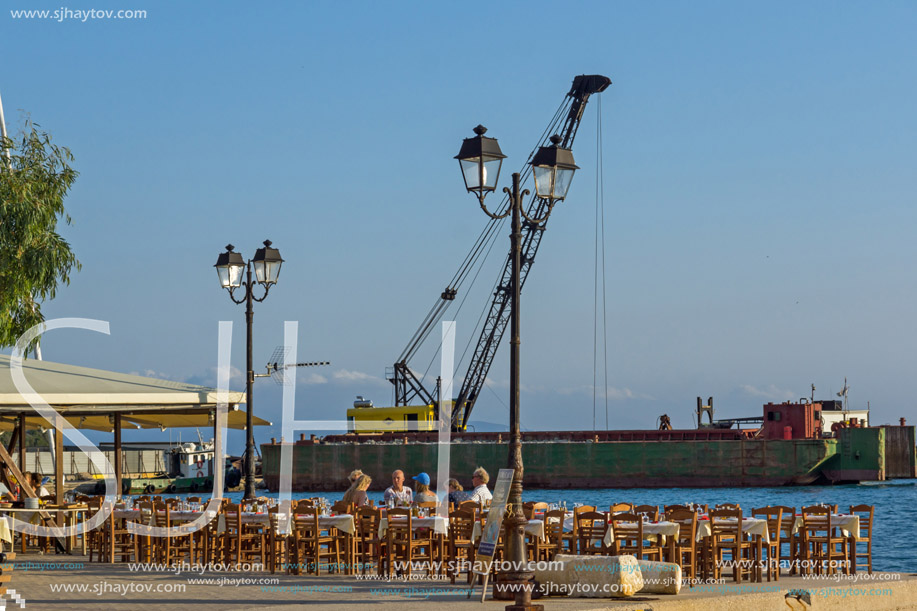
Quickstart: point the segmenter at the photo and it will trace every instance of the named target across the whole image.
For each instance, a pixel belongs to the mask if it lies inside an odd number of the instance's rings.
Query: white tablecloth
[[[546,540],[544,522],[543,520],[534,519],[528,521],[524,530],[525,534],[535,537],[542,541]],[[480,522],[476,521],[473,528],[472,541],[476,541],[481,536],[482,528]]]
[[[679,524],[674,522],[661,521],[659,522],[647,522],[643,523],[643,533],[646,540],[654,543],[658,537],[662,537],[661,544],[665,544],[665,537],[676,537],[679,533]],[[604,540],[606,546],[611,546],[614,540],[613,526],[610,522]],[[635,525],[632,521],[630,524]]]
[[[423,518],[412,518],[411,522],[413,531],[419,528],[425,528],[432,529],[436,533],[444,535],[448,533],[448,520],[441,516],[435,516]],[[380,539],[384,538],[388,527],[388,518],[382,518],[380,521],[378,534]]]
[[[859,516],[855,515],[831,514],[831,524],[832,528],[839,528],[844,537],[860,537],[860,529]],[[803,528],[803,517],[800,515],[796,515],[792,533],[796,534],[799,530]]]
[[[5,517],[0,517],[0,541],[3,541],[12,544],[13,540],[12,533],[9,526],[9,520]],[[0,546],[0,550],[2,550],[2,546]]]
[[[769,543],[769,537],[766,519],[747,518],[743,517],[742,524],[743,533],[750,535],[760,535],[765,543]],[[698,520],[696,540],[698,541],[711,535],[711,528],[709,520]],[[720,522],[730,523],[735,524],[736,520],[727,520],[717,520]]]

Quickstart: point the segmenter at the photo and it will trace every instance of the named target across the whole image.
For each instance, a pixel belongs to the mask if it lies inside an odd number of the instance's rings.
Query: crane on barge
[[[483,256],[501,223],[491,219],[450,282],[442,292],[392,367],[387,370],[386,377],[394,385],[395,408],[390,408],[394,415],[399,407],[413,412],[405,417],[412,421],[418,421],[418,410],[410,408],[413,401],[432,408],[430,423],[438,420],[440,400],[423,385],[422,378],[410,368],[409,363],[459,293],[461,287]],[[461,387],[454,404],[451,427],[453,431],[464,431],[468,425],[470,415],[482,389],[510,318],[509,305],[512,294],[512,256],[508,255]],[[531,172],[530,161],[535,152],[555,134],[561,137],[560,147],[571,148],[581,122],[586,105],[591,95],[605,90],[612,83],[609,78],[599,75],[581,75],[574,78],[571,88],[521,170],[522,180],[526,180]],[[524,286],[547,225],[522,222],[522,263],[520,273],[520,289]],[[541,218],[548,201],[533,195],[526,208],[529,218]],[[506,195],[501,207],[507,206]]]

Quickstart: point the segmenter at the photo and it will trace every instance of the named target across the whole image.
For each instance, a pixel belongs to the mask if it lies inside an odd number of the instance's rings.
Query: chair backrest
[[[737,509],[715,509],[709,513],[711,535],[716,538],[733,538],[738,541],[742,539],[742,524],[743,518],[741,510]]]
[[[767,520],[768,533],[770,544],[779,546],[781,535],[783,528],[783,508],[768,506],[761,508],[753,508],[751,513],[752,517],[763,519]]]
[[[616,513],[625,512],[632,512],[634,507],[632,503],[616,503],[610,505],[609,509],[612,514]]]
[[[770,508],[773,509],[778,509],[782,510],[781,527],[784,535],[788,537],[791,535],[795,527],[796,513],[795,507],[791,506],[785,506],[775,505]]]
[[[338,501],[333,503],[330,510],[336,514],[348,514],[352,515],[354,512],[354,504],[348,502],[342,501]]]
[[[613,535],[615,542],[622,541],[626,542],[631,541],[638,545],[642,544],[643,538],[643,523],[642,516],[632,513],[623,512],[612,515],[610,519],[613,530]]]
[[[391,543],[409,543],[413,541],[412,517],[412,510],[409,508],[394,508],[387,511],[387,520],[386,539]]]
[[[632,513],[639,515],[646,515],[652,521],[657,521],[659,512],[657,506],[651,505],[639,505],[633,508]]]
[[[475,523],[475,516],[473,511],[463,510],[456,510],[449,513],[449,537],[452,542],[470,542],[472,537]]]
[[[860,531],[857,535],[858,538],[867,539],[871,540],[875,508],[871,505],[860,504],[850,506],[850,513],[859,516],[860,520]]]
[[[471,500],[467,500],[462,502],[458,505],[457,509],[461,511],[471,511],[477,520],[481,519],[482,510],[481,506],[478,502]]]
[[[685,505],[676,504],[672,505],[664,505],[663,510],[664,508],[664,513],[667,517],[671,511],[676,510],[682,510],[687,511],[690,509]]]
[[[171,507],[168,503],[162,502],[155,502],[152,503],[153,519],[153,524],[158,527],[162,527],[166,528],[171,527],[171,517],[170,515]]]
[[[561,509],[546,512],[544,518],[544,528],[545,536],[549,543],[556,544],[562,540],[563,536],[563,529],[565,517],[565,512]]]
[[[434,509],[438,507],[439,503],[436,501],[418,501],[413,503],[414,506],[420,508],[427,508]]]
[[[831,522],[831,508],[823,506],[812,506],[808,507],[802,507],[801,511],[803,520],[803,529],[805,535],[813,535],[817,536],[822,533],[830,534],[832,529]]]
[[[202,504],[202,497],[187,497],[186,501],[190,503],[198,504]]]
[[[369,506],[364,506],[356,509],[355,519],[358,535],[361,540],[365,540],[372,539],[376,537],[381,517],[381,509]]]
[[[679,524],[679,530],[678,541],[694,542],[696,538],[697,526],[697,513],[687,508],[680,508],[676,507],[670,510],[666,510],[665,515],[665,520]]]
[[[580,513],[575,517],[577,536],[580,541],[580,550],[590,547],[601,546],[606,531],[608,526],[606,514],[594,511],[585,511]]]
[[[306,508],[310,508],[315,507],[315,503],[313,499],[301,499],[294,502],[294,508],[300,508],[298,507]]]
[[[586,505],[582,505],[574,508],[574,514],[586,512],[593,512],[597,511],[596,506]]]
[[[293,513],[292,520],[292,533],[295,539],[316,540],[320,534],[320,529],[318,520],[319,516],[319,512],[317,508],[313,506],[300,506],[298,505]]]

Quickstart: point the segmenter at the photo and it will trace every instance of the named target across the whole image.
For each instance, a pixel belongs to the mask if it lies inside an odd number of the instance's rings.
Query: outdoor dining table
[[[7,542],[12,546],[13,542],[12,533],[10,529],[9,524],[8,518],[4,517],[0,517],[0,551],[4,551],[3,550],[2,542]]]
[[[832,528],[838,528],[844,537],[848,539],[848,556],[849,570],[851,574],[856,573],[856,541],[860,534],[860,519],[858,515],[838,514],[832,514],[830,518]],[[802,514],[796,514],[791,533],[791,535],[797,535],[799,531],[803,529],[804,523]],[[814,523],[823,522],[825,521],[823,517],[815,515],[810,517]]]
[[[762,556],[763,543],[770,543],[767,519],[742,517],[742,529],[743,533],[754,538],[756,553],[759,560]],[[712,530],[708,516],[701,516],[697,523],[696,541],[700,542],[704,539],[711,536]],[[762,582],[763,577],[761,562],[756,562],[753,566],[753,581]],[[725,518],[717,521],[721,523],[737,523],[735,518]],[[708,547],[704,545],[701,550],[702,555],[706,557]],[[703,566],[707,567],[706,558],[703,562]]]
[[[544,520],[539,519],[532,519],[527,521],[524,530],[525,534],[533,536],[542,541],[546,540]],[[482,531],[482,527],[480,522],[476,521],[473,528],[472,535],[472,541],[475,541],[480,538]]]
[[[61,514],[66,526],[75,526],[79,521],[79,515],[88,512],[88,506],[80,504],[63,507],[43,507],[39,509],[5,508],[0,509],[0,514],[22,514],[13,516],[23,521],[38,524],[42,513],[49,514]],[[65,543],[66,551],[71,552],[76,544],[76,533],[61,539]],[[82,536],[82,553],[86,555],[86,537]],[[22,537],[22,552],[26,553],[25,542],[25,537]],[[2,536],[2,527],[0,527],[0,540],[7,541]]]

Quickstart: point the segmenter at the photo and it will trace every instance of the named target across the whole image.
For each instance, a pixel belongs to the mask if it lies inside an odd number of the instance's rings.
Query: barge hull
[[[884,479],[884,430],[877,428],[858,431],[855,446],[850,438],[788,440],[735,438],[679,439],[677,435],[657,436],[631,441],[610,440],[593,437],[590,441],[563,439],[546,440],[551,434],[538,433],[538,440],[524,440],[524,486],[541,488],[765,487]],[[436,472],[438,446],[429,435],[418,435],[396,439],[367,440],[341,436],[301,441],[293,445],[293,491],[341,491],[350,470],[359,468],[373,477],[375,488],[388,486],[391,472],[398,468],[408,472]],[[492,473],[507,464],[507,445],[486,435],[463,435],[450,445],[450,473],[465,484],[474,468],[482,466]],[[278,490],[281,443],[262,445],[264,482],[270,490]],[[617,439],[627,436],[626,432],[617,432]],[[913,449],[909,460],[914,461]]]

